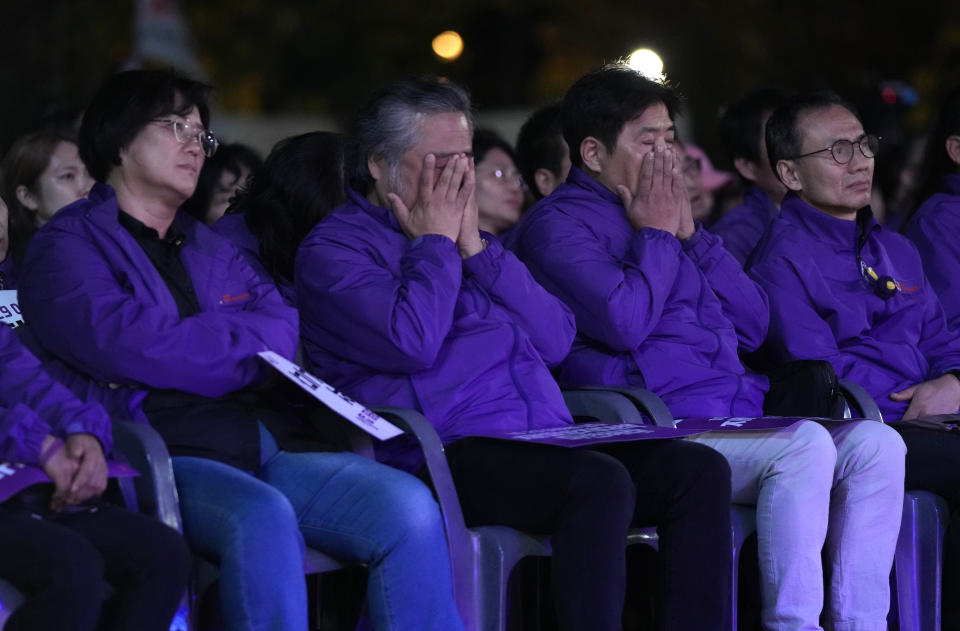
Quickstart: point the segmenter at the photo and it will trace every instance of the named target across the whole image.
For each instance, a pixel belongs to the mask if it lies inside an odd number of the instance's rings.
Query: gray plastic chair
[[[905,493],[900,533],[898,537],[891,580],[891,607],[887,623],[891,630],[908,631],[941,631],[941,619],[943,539],[950,520],[950,507],[943,498],[927,491],[909,491]],[[840,381],[852,414],[883,422],[883,417],[874,399],[860,386],[852,382]]]
[[[507,588],[511,572],[519,561],[530,556],[546,557],[552,554],[549,537],[531,535],[505,526],[485,526],[468,529],[464,522],[460,505],[441,441],[432,425],[418,412],[406,408],[378,407],[372,409],[415,437],[421,447],[446,527],[452,567],[455,599],[467,631],[501,631],[505,629],[508,609]],[[568,406],[575,417],[587,417],[612,422],[643,422],[636,406],[615,392],[572,392],[563,393]],[[627,543],[656,544],[655,528],[632,530]]]

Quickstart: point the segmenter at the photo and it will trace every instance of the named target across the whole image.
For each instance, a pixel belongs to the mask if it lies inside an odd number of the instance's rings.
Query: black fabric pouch
[[[830,418],[842,418],[845,410],[845,400],[839,384],[839,380],[831,364],[825,360],[798,360],[774,366],[767,373],[770,383],[770,389],[764,400],[764,414],[774,416],[792,416]]]

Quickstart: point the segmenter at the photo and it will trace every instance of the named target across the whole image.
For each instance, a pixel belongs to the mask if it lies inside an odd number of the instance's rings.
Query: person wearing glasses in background
[[[510,230],[519,220],[523,212],[525,187],[521,175],[516,165],[516,158],[513,148],[497,133],[489,129],[479,128],[474,133],[472,144],[473,157],[476,165],[476,200],[478,208],[478,223],[480,229],[498,237]]]
[[[875,399],[887,421],[903,420],[909,424],[892,423],[906,443],[906,490],[930,489],[951,501],[956,509],[960,480],[956,462],[960,452],[960,435],[936,428],[930,416],[957,413],[960,408],[960,334],[949,327],[940,300],[925,275],[918,249],[905,237],[878,224],[869,208],[875,159],[881,141],[865,132],[855,110],[833,93],[816,93],[795,97],[773,113],[766,126],[766,139],[771,165],[789,191],[775,220],[758,246],[749,273],[767,291],[772,316],[766,346],[774,360],[821,359],[830,361],[839,378],[859,383]],[[956,594],[960,588],[956,558],[960,544],[956,533],[947,535],[943,594]],[[960,622],[950,610],[955,599],[944,598],[944,628],[956,628]]]
[[[441,516],[429,489],[417,478],[338,447],[344,442],[325,435],[325,418],[304,419],[290,411],[287,394],[271,384],[272,369],[256,356],[267,348],[292,360],[298,344],[298,312],[286,304],[273,283],[256,272],[231,243],[179,208],[194,191],[202,165],[217,149],[218,139],[208,130],[207,86],[165,71],[141,70],[116,74],[101,88],[85,112],[80,134],[80,153],[97,182],[86,199],[68,206],[34,235],[28,250],[19,292],[29,340],[42,351],[52,373],[81,396],[102,401],[114,417],[148,421],[164,439],[171,452],[186,540],[195,553],[220,565],[219,601],[225,627],[232,631],[302,631],[308,626],[303,543],[341,559],[367,564],[367,597],[372,628],[457,631],[463,628],[453,600],[451,571]]]

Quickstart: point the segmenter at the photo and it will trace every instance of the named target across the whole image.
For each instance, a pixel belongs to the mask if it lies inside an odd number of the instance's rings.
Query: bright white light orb
[[[664,65],[662,60],[658,54],[650,49],[642,48],[636,50],[630,54],[627,62],[629,67],[637,71],[649,79],[662,82],[665,78],[663,72]]]

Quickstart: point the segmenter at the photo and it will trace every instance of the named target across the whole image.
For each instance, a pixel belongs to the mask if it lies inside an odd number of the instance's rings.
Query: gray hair
[[[377,93],[358,113],[353,123],[352,136],[354,148],[349,184],[360,193],[368,193],[374,182],[368,167],[369,157],[376,156],[385,161],[388,169],[388,181],[392,191],[400,193],[399,165],[403,155],[420,141],[422,131],[421,123],[427,116],[446,113],[461,113],[466,116],[472,133],[475,122],[468,93],[464,88],[451,81],[436,79],[405,79],[391,83]]]

